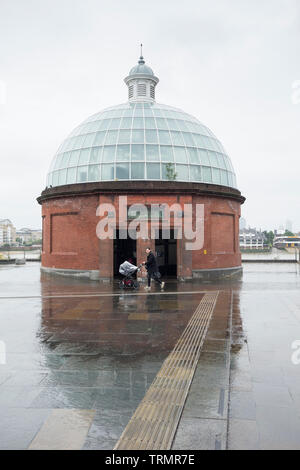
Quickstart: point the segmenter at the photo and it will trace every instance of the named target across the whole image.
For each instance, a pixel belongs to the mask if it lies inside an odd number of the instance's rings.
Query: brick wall
[[[99,247],[99,242],[95,230],[98,219],[96,216],[96,209],[98,205],[98,196],[84,196],[86,197],[61,198],[44,202],[42,206],[42,215],[44,219],[43,226],[44,231],[43,236],[43,242],[42,265],[48,267],[72,269],[93,270],[98,269]]]
[[[114,194],[96,195],[68,196],[42,201],[43,231],[43,242],[42,265],[48,267],[66,269],[99,270],[101,277],[110,279],[113,275],[113,240],[98,240],[96,233],[96,228],[100,218],[95,214],[99,204],[104,202],[113,204],[118,217],[119,196]],[[226,197],[198,196],[186,194],[156,195],[138,194],[140,195],[129,195],[127,201],[128,205],[136,203],[142,203],[146,205],[166,203],[170,205],[177,203],[183,207],[184,203],[193,203],[193,209],[198,204],[204,204],[204,245],[199,251],[185,251],[185,240],[177,240],[177,265],[179,277],[192,277],[192,270],[234,267],[241,265],[241,257],[239,249],[239,228],[240,202]],[[145,259],[144,251],[146,246],[155,247],[153,240],[137,240],[137,264]],[[193,225],[195,229],[195,219]]]

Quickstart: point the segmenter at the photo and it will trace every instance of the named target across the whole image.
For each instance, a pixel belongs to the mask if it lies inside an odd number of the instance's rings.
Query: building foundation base
[[[193,270],[193,280],[206,281],[212,281],[226,278],[229,279],[239,278],[242,274],[243,270],[242,266],[239,266],[235,267],[224,268],[206,269],[201,269]]]
[[[81,270],[69,269],[65,269],[46,267],[41,266],[41,271],[48,274],[53,274],[58,275],[69,276],[77,278],[83,278],[95,281],[100,281],[99,270]]]
[[[212,281],[223,279],[235,279],[241,277],[243,270],[242,266],[238,266],[236,267],[225,268],[207,269],[200,269],[192,271],[193,277],[188,277],[178,276],[177,279],[179,282],[192,281],[203,281],[207,282]],[[104,277],[100,277],[100,274],[98,270],[86,270],[64,269],[45,267],[41,266],[41,271],[48,274],[51,274],[67,276],[78,278],[83,278],[88,279],[94,281],[106,282],[111,282],[114,280],[112,278]],[[145,283],[147,278],[138,277],[138,281]]]

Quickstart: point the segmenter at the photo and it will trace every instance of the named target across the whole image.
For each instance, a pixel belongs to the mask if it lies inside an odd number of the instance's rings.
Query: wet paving
[[[6,347],[5,361],[0,362],[0,449],[54,448],[113,449],[121,434],[207,291],[218,291],[219,295],[173,445],[173,449],[300,449],[300,365],[292,363],[292,343],[300,338],[300,281],[299,264],[245,264],[242,279],[214,284],[168,281],[164,293],[153,287],[150,295],[142,289],[137,292],[120,292],[118,286],[39,273],[39,263],[28,263],[24,266],[0,266],[0,343]]]
[[[297,362],[293,361],[293,343],[300,339],[300,285],[299,266],[265,265],[260,267],[251,266],[245,276],[250,285],[238,293],[234,293],[235,302],[233,306],[232,325],[229,424],[228,447],[234,449],[300,449],[300,353]]]

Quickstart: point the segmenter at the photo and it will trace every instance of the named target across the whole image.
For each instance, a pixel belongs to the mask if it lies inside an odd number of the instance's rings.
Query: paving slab
[[[230,419],[229,424],[227,450],[259,450],[259,435],[258,428],[256,420],[234,419]]]
[[[225,420],[208,419],[188,418],[183,417],[180,422],[180,426],[176,434],[175,440],[171,450],[226,450],[227,426],[227,421]]]
[[[0,434],[0,450],[26,450],[51,412],[49,409],[41,409],[37,410],[22,408],[4,408],[0,406],[0,416],[1,428],[2,430]]]
[[[53,410],[46,420],[41,428],[27,449],[32,450],[81,450],[84,444],[90,427],[94,417],[94,410],[68,410],[60,409],[58,410]]]

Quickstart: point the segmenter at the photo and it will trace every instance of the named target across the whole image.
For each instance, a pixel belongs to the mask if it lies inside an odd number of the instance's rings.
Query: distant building
[[[22,228],[16,232],[16,235],[18,239],[20,239],[23,244],[29,243],[33,242],[33,243],[37,241],[42,239],[42,230],[35,230],[28,228]]]
[[[276,235],[274,239],[273,246],[277,248],[287,248],[300,247],[300,236],[284,236]]]
[[[250,249],[260,249],[267,248],[268,244],[266,238],[264,234],[261,230],[259,231],[254,228],[253,229],[249,228],[248,229],[244,228],[243,230],[240,230],[240,248],[241,250]]]
[[[8,219],[0,219],[0,246],[2,246],[8,244],[10,245],[15,243],[16,241],[16,230],[14,226],[10,220]]]
[[[290,232],[294,231],[292,229],[292,221],[290,220],[286,220],[286,222],[285,226],[286,230],[290,231]]]
[[[240,230],[244,230],[246,227],[246,219],[242,217],[241,217],[239,222],[239,226]]]
[[[278,229],[274,231],[274,233],[280,235],[284,235],[285,231],[285,229],[282,224]]]

